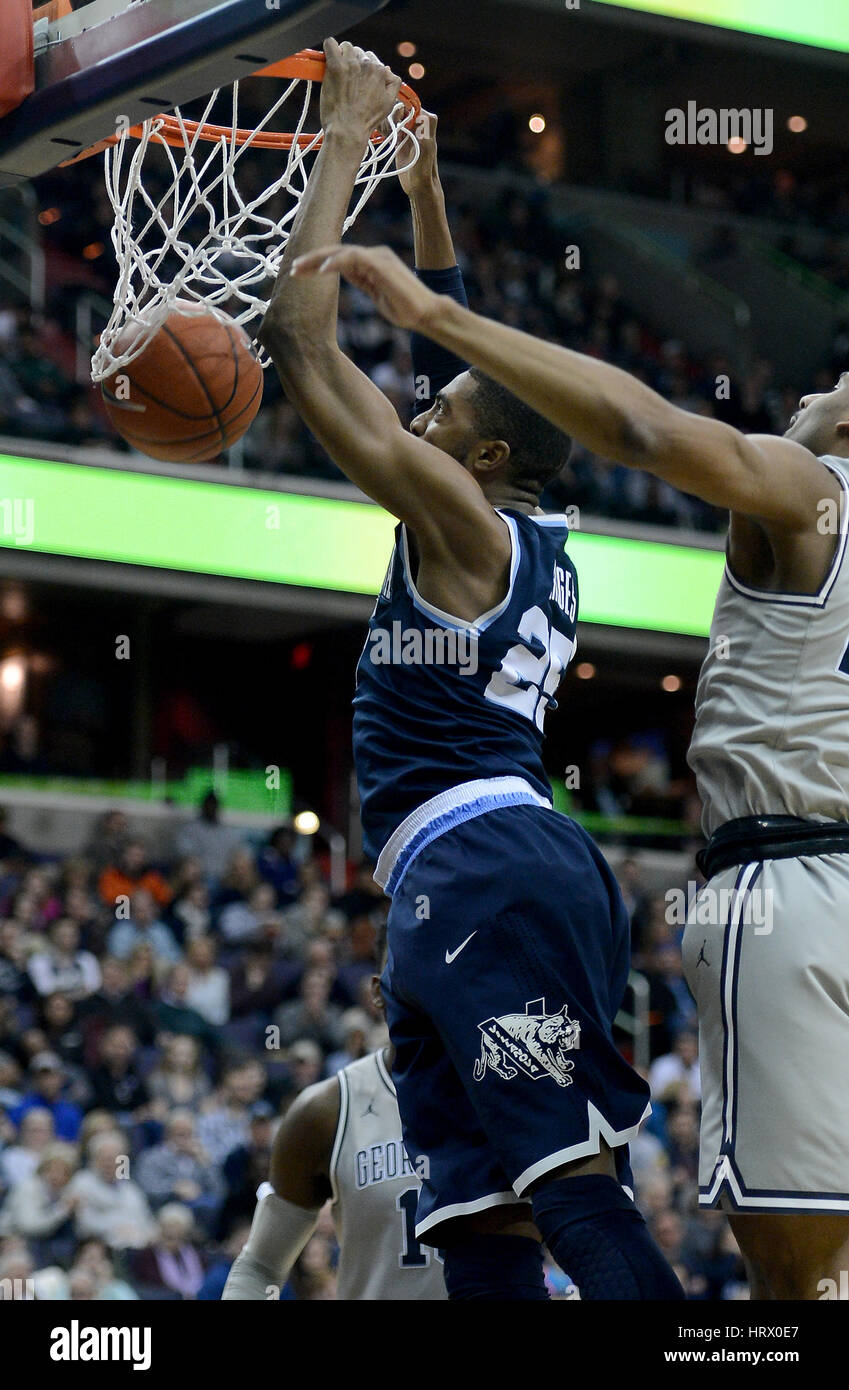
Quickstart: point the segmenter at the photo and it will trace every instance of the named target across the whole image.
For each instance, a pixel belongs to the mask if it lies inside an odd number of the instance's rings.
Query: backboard
[[[327,36],[337,36],[380,8],[388,0],[90,0],[63,17],[39,20],[34,33],[34,91],[0,121],[0,188],[38,176],[115,132],[118,121],[135,125],[160,111],[167,112],[307,47],[319,46]],[[29,61],[28,53],[21,53],[21,64]]]

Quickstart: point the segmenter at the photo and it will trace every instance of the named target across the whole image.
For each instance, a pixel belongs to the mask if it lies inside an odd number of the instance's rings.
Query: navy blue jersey
[[[365,851],[374,860],[398,825],[426,800],[465,781],[513,775],[525,778],[543,797],[551,796],[541,757],[544,714],[556,705],[555,692],[575,650],[578,599],[576,571],[564,548],[569,532],[564,516],[531,516],[504,509],[499,512],[511,530],[512,556],[509,588],[504,600],[474,623],[462,623],[430,605],[417,592],[405,526],[396,528],[396,543],[358,667],[353,729]]]

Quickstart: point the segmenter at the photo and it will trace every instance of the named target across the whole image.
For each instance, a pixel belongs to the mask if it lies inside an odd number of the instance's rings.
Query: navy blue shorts
[[[598,847],[574,821],[545,807],[518,805],[490,811],[449,830],[425,846],[412,861],[394,895],[388,919],[388,960],[382,983],[395,1056],[393,1070],[407,1149],[423,1179],[415,1229],[420,1237],[445,1220],[524,1197],[539,1177],[567,1162],[599,1152],[601,1137],[616,1151],[620,1182],[630,1185],[627,1147],[649,1110],[649,1089],[612,1042],[612,1025],[624,995],[630,963],[629,924],[618,886]]]

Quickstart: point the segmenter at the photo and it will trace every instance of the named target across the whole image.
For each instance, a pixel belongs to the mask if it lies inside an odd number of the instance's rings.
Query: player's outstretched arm
[[[270,1164],[270,1180],[274,1190],[261,1198],[256,1208],[249,1238],[230,1270],[221,1301],[257,1301],[277,1298],[297,1259],[315,1229],[321,1208],[331,1195],[330,1162],[340,1109],[340,1086],[335,1077],[308,1088],[296,1099],[284,1118],[275,1137]]]
[[[438,166],[437,147],[437,118],[433,113],[422,111],[415,130],[419,145],[419,158],[411,168],[405,168],[404,152],[399,152],[399,181],[410,202],[416,274],[426,286],[437,293],[450,296],[463,306],[467,305],[465,286],[456,258]],[[413,332],[410,337],[415,391],[415,411],[423,413],[431,409],[439,392],[468,367],[468,363],[419,333]]]
[[[438,167],[436,136],[438,119],[434,113],[422,110],[416,129],[419,151],[418,159],[411,167],[405,167],[409,162],[403,144],[398,153],[398,171],[399,181],[410,202],[414,240],[414,257],[417,271],[438,271],[452,268],[457,264]]]
[[[401,80],[374,56],[346,42],[339,44],[332,38],[324,42],[326,68],[321,90],[322,145],[297,212],[269,306],[259,332],[259,339],[271,352],[285,335],[336,343],[338,284],[332,280],[296,283],[286,274],[294,258],[329,239],[339,241],[359,168],[373,131],[390,115],[398,96]]]
[[[724,423],[680,410],[622,369],[478,316],[423,286],[388,248],[336,247],[319,248],[294,266],[293,277],[340,273],[374,299],[381,312],[395,324],[426,335],[485,371],[564,431],[601,456],[654,474],[710,503],[791,531],[808,531],[817,520],[819,503],[840,497],[840,484],[809,450],[791,441],[769,436],[747,436]]]
[[[270,353],[288,398],[332,459],[370,497],[412,527],[432,568],[469,568],[486,596],[510,566],[509,534],[472,477],[447,454],[409,433],[379,389],[340,351],[337,341],[338,284],[335,277],[294,278],[287,273],[294,259],[333,239],[338,242],[360,162],[370,134],[391,111],[400,82],[373,57],[349,45],[326,41],[327,73],[322,89],[322,121],[325,137],[295,221],[275,290],[258,337]],[[473,616],[478,595],[468,594]]]

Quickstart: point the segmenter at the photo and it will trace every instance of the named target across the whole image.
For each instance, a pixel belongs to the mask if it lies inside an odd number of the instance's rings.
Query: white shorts
[[[849,1211],[849,853],[756,862],[715,874],[691,905],[683,946],[685,975],[698,1005],[702,1094],[699,1205],[743,1212]]]

